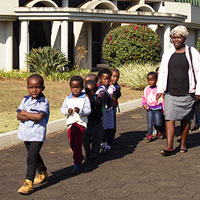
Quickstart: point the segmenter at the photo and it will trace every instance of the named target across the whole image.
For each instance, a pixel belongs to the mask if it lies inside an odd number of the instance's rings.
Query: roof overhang
[[[0,15],[0,21],[16,21],[17,20],[17,16],[7,15]]]
[[[108,22],[125,23],[158,24],[181,24],[185,22],[186,16],[184,15],[174,14],[162,13],[152,12],[130,11],[115,10],[93,9],[70,8],[62,8],[42,7],[44,8],[39,7],[27,8],[23,7],[19,7],[14,10],[19,20],[28,20],[47,21],[60,20],[58,21],[66,20],[70,21],[93,22]]]

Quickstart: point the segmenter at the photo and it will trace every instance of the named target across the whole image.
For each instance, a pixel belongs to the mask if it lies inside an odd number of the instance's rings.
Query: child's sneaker
[[[106,145],[106,149],[107,151],[111,150],[111,146],[110,145]]]
[[[190,128],[190,131],[194,131],[199,129],[199,126],[198,125],[194,125],[194,127]]]
[[[160,132],[158,132],[157,137],[159,139],[164,139],[164,135]]]
[[[157,130],[155,129],[152,134],[152,137],[156,138],[157,136]]]
[[[76,174],[76,175],[80,173],[80,169],[78,164],[76,164],[73,166],[72,173],[72,174]]]
[[[48,177],[47,171],[43,172],[42,173],[37,175],[34,180],[33,184],[39,184],[45,181]]]
[[[27,179],[26,178],[23,184],[18,190],[17,192],[23,194],[27,194],[27,195],[31,193],[32,193],[33,189],[33,182]]]
[[[150,143],[152,140],[152,135],[147,135],[147,141],[145,142]]]

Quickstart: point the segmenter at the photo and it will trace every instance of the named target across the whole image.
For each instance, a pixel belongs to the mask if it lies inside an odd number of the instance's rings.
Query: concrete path
[[[91,164],[83,165],[81,174],[75,176],[71,175],[72,163],[72,153],[70,149],[66,134],[65,132],[58,132],[54,134],[50,134],[42,149],[41,154],[48,169],[49,175],[49,181],[39,186],[35,187],[34,193],[28,196],[20,195],[16,193],[21,184],[26,172],[26,153],[23,143],[11,148],[0,151],[0,200],[55,200],[59,199],[64,200],[150,200],[200,200],[200,135],[198,132],[188,135],[188,152],[184,154],[179,153],[178,148],[180,136],[179,135],[179,128],[177,123],[177,134],[174,140],[174,147],[176,147],[177,153],[169,157],[164,157],[160,155],[160,151],[165,147],[165,140],[157,140],[147,144],[145,139],[146,125],[146,112],[140,108],[117,116],[117,123],[118,131],[113,149],[106,155],[100,156],[98,162]]]

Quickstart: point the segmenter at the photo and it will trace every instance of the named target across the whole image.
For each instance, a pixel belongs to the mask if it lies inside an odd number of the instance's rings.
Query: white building
[[[162,0],[73,0],[5,0],[0,7],[0,70],[6,71],[10,71],[14,69],[19,69],[26,72],[25,55],[34,47],[45,46],[49,45],[55,48],[60,48],[72,62],[75,63],[76,47],[83,46],[88,52],[82,67],[92,68],[99,64],[104,63],[101,53],[101,47],[102,41],[106,33],[111,29],[122,24],[132,23],[143,24],[147,24],[158,32],[161,39],[161,43],[164,50],[170,47],[170,42],[169,35],[171,28],[179,24],[184,25],[188,28],[190,35],[186,43],[192,46],[196,46],[197,39],[200,35],[200,7],[187,3],[181,3],[174,0],[160,1]]]

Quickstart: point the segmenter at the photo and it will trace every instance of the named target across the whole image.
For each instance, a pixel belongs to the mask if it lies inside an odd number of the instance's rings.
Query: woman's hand
[[[195,95],[195,100],[197,100],[195,101],[200,100],[200,95]]]
[[[156,97],[157,102],[160,98],[164,98],[164,93],[158,93],[156,96]]]

